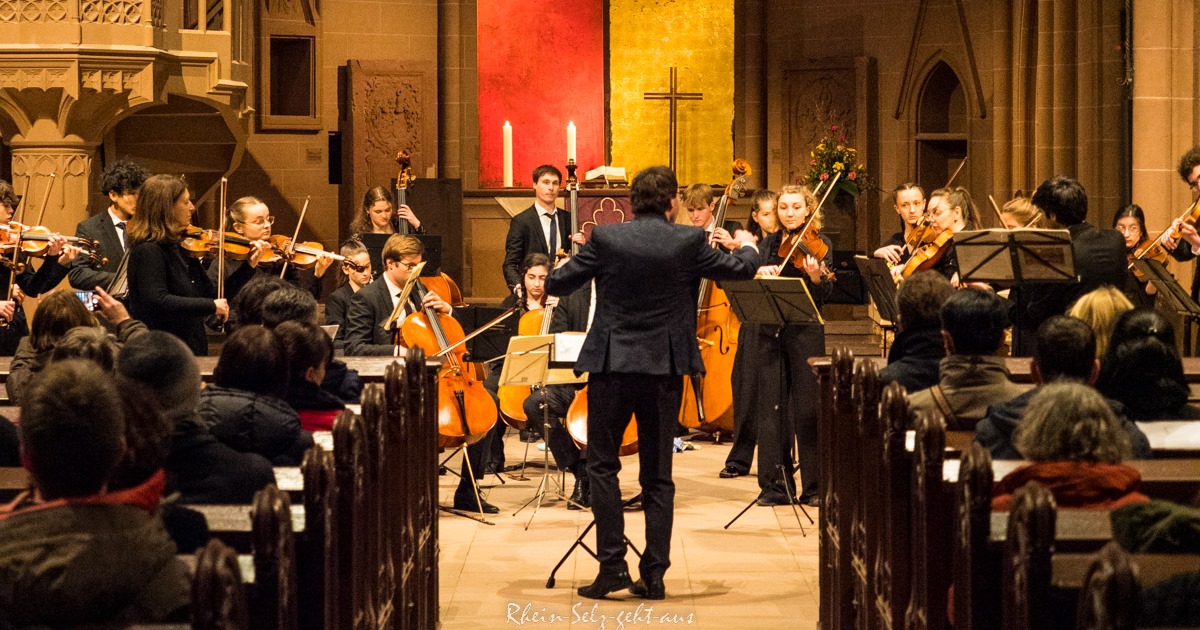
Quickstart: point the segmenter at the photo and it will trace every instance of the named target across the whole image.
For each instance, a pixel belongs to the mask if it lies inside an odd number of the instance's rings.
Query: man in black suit
[[[564,211],[559,211],[555,204],[561,185],[561,172],[553,165],[541,165],[533,171],[535,203],[512,218],[506,238],[503,271],[507,286],[512,290],[521,286],[521,265],[527,254],[536,252],[547,254],[553,260],[558,249],[567,249],[572,238],[569,215]]]
[[[90,266],[86,257],[77,257],[68,271],[69,284],[77,290],[89,291],[98,286],[108,289],[125,254],[125,224],[132,218],[136,208],[138,190],[150,173],[140,166],[130,161],[118,161],[106,168],[101,175],[101,191],[111,202],[107,209],[77,224],[76,236],[99,242],[99,255],[108,260],[100,269]]]
[[[1200,252],[1200,237],[1194,224],[1177,219],[1171,224],[1171,229],[1165,232],[1163,236],[1163,242],[1167,249],[1176,260],[1187,261],[1197,257]],[[1200,193],[1200,146],[1192,148],[1181,157],[1177,172],[1194,194]],[[1200,260],[1198,260],[1197,272],[1193,277],[1191,296],[1194,301],[1200,299]],[[1177,240],[1170,238],[1172,230],[1178,230],[1182,236]],[[1200,338],[1196,345],[1200,348]]]
[[[673,512],[674,486],[671,476],[672,452],[684,375],[704,370],[696,341],[696,306],[701,276],[719,280],[752,279],[759,262],[754,237],[743,230],[725,244],[738,246],[731,256],[708,247],[703,230],[671,223],[680,206],[676,176],[668,167],[655,166],[638,173],[631,185],[632,222],[597,227],[578,254],[548,276],[546,290],[553,295],[567,295],[595,278],[596,307],[591,326],[575,367],[577,372],[589,372],[588,466],[597,534],[597,554],[601,567],[595,582],[579,589],[581,597],[600,598],[628,587],[638,597],[661,600],[665,595],[662,578],[668,566]],[[634,413],[638,421],[640,479],[646,524],[646,545],[637,585],[631,582],[625,560],[624,524],[618,479],[620,438]]]
[[[1081,296],[1104,285],[1122,287],[1125,281],[1127,262],[1123,236],[1115,230],[1098,228],[1085,222],[1088,209],[1086,192],[1078,181],[1064,176],[1058,176],[1041,183],[1030,201],[1043,212],[1051,228],[1066,229],[1070,232],[1077,281],[1068,284],[1028,282],[1013,288],[1010,297],[1020,308],[1014,315],[1013,339],[1013,356],[1031,356],[1035,347],[1035,332],[1042,322],[1054,315],[1062,314]]]

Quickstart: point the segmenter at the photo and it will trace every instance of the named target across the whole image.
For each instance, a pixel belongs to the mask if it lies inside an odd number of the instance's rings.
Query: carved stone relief
[[[91,23],[128,24],[140,24],[143,19],[143,0],[84,0],[80,6],[80,21]],[[158,4],[161,11],[161,0]]]
[[[0,0],[0,22],[64,22],[68,16],[66,0]]]

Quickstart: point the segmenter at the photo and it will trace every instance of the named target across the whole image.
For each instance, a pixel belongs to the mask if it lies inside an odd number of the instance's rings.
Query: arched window
[[[962,84],[955,72],[945,62],[938,62],[929,73],[921,89],[917,106],[916,142],[917,158],[917,180],[929,191],[943,186],[967,154],[968,139],[967,116],[967,104]],[[954,183],[970,187],[963,172]]]

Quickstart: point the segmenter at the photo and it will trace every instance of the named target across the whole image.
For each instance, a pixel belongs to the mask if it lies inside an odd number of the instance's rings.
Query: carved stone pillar
[[[22,221],[31,225],[40,222],[58,232],[73,234],[76,224],[87,217],[89,185],[92,179],[92,166],[98,144],[66,139],[55,142],[43,140],[28,140],[18,137],[11,141],[13,184],[17,193],[24,196]],[[41,217],[43,199],[46,199],[44,217]],[[51,184],[50,174],[55,175]],[[45,196],[49,186],[49,197]]]

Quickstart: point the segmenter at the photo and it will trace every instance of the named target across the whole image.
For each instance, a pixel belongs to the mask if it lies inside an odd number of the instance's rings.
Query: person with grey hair
[[[1130,440],[1110,406],[1096,390],[1079,382],[1063,381],[1043,385],[1030,401],[1013,438],[1016,447],[1031,464],[1015,470],[997,482],[993,490],[993,510],[1010,510],[1013,492],[1032,480],[1050,489],[1059,508],[1092,509],[1112,509],[1131,503],[1148,501],[1147,497],[1138,491],[1141,479],[1137,470],[1123,463],[1130,456]]]
[[[0,619],[17,626],[125,625],[186,619],[190,588],[186,567],[176,558],[176,544],[170,539],[158,512],[125,503],[107,493],[112,473],[126,451],[126,419],[116,386],[95,363],[84,360],[67,360],[48,366],[31,388],[22,406],[20,427],[24,457],[44,504],[21,510],[0,519],[0,591]]]
[[[117,370],[120,375],[145,387],[155,395],[163,406],[163,411],[174,423],[171,449],[166,466],[168,483],[181,493],[180,502],[186,504],[226,504],[249,503],[257,491],[275,481],[271,463],[259,454],[239,452],[216,439],[198,415],[201,379],[197,363],[187,346],[176,337],[162,331],[152,331],[127,342],[118,355]]]

